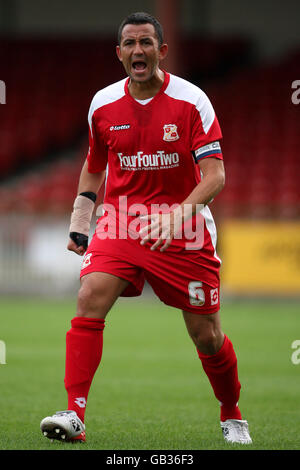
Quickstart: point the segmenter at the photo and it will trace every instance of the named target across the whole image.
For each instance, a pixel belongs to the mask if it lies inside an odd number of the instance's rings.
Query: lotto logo
[[[124,124],[122,125],[118,125],[112,126],[110,127],[110,131],[113,131],[126,130],[130,128],[130,124]]]
[[[91,263],[91,259],[92,253],[89,253],[85,255],[83,259],[82,265],[82,269],[84,269],[90,265]]]
[[[217,288],[215,289],[211,289],[210,291],[211,301],[211,305],[215,305],[218,304],[219,297],[218,293],[218,289]]]
[[[85,408],[86,406],[86,401],[85,397],[79,397],[75,399],[75,403],[81,408]]]

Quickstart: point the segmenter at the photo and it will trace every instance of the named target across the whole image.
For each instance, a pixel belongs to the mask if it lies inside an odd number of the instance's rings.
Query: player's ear
[[[160,60],[161,60],[165,59],[168,53],[168,45],[165,43],[163,43],[160,47],[160,58],[159,56]]]
[[[118,58],[122,63],[122,59],[120,47],[118,44],[116,47],[116,53]]]

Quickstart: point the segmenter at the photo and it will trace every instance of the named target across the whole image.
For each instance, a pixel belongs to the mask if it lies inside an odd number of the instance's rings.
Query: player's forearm
[[[194,214],[196,211],[197,205],[201,205],[201,204],[205,205],[209,203],[224,187],[225,181],[224,177],[220,174],[221,175],[209,175],[205,176],[202,180],[194,189],[187,198],[183,201],[182,206],[187,205],[191,205]]]
[[[201,181],[181,204],[181,208],[184,212],[185,219],[188,218],[196,213],[202,205],[208,204],[211,200],[215,198],[219,192],[223,189],[225,182],[225,173],[224,169],[223,164],[218,163],[217,165],[214,165],[213,172],[211,168],[209,168],[204,171]]]
[[[96,194],[97,194],[105,178],[105,170],[101,172],[97,173],[89,173],[88,170],[87,160],[84,164],[80,175],[78,187],[78,194],[82,193],[83,192],[92,192]]]
[[[79,180],[78,189],[78,194],[74,201],[73,210],[71,217],[69,232],[70,238],[68,249],[82,256],[87,248],[90,225],[92,216],[99,189],[103,182],[105,177],[105,171],[93,174],[88,172],[87,160],[83,166]]]

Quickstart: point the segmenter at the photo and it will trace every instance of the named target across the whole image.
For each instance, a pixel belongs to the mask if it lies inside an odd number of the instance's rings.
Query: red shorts
[[[129,281],[130,283],[121,296],[136,296],[141,295],[145,281],[147,281],[161,301],[170,306],[189,312],[201,314],[210,314],[215,313],[220,309],[219,290],[219,267],[218,263],[210,270],[203,266],[203,257],[197,250],[189,251],[170,246],[165,252],[155,251],[150,250],[150,242],[142,247],[139,240],[125,239],[98,239],[96,232],[84,256],[80,277],[93,272],[105,272]]]

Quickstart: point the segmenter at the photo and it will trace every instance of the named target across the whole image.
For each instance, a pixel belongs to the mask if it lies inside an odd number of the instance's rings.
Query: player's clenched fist
[[[72,251],[81,256],[84,254],[87,248],[88,242],[88,238],[86,235],[75,232],[70,232],[70,236],[67,248],[70,251]]]

